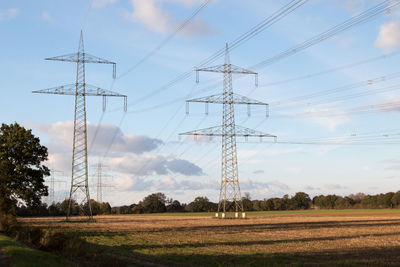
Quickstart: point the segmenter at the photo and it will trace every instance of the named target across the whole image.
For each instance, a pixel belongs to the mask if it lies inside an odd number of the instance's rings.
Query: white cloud
[[[346,116],[344,111],[336,110],[336,115],[329,117],[330,116],[323,117],[325,116],[318,117],[320,116],[314,116],[310,117],[311,120],[316,123],[322,126],[332,132],[335,131],[338,126],[348,123],[350,120],[348,116]],[[322,113],[323,115],[323,110]]]
[[[157,32],[162,33],[171,32],[181,25],[183,21],[174,18],[171,13],[163,8],[163,3],[173,3],[190,7],[195,4],[204,2],[199,0],[145,0],[147,1],[139,0],[130,0],[133,7],[133,12],[126,12],[126,17],[133,21],[138,22],[150,29]],[[185,26],[185,27],[182,31],[187,37],[202,36],[213,32],[208,23],[198,17]]]
[[[90,158],[97,156],[103,156],[110,143],[110,140],[115,136],[114,143],[108,155],[109,159],[108,164],[110,168],[120,174],[127,175],[143,176],[148,175],[167,175],[171,173],[175,173],[190,176],[196,176],[203,175],[203,170],[193,163],[186,160],[173,157],[166,157],[162,155],[148,154],[164,143],[160,140],[151,138],[146,136],[133,134],[125,134],[117,127],[113,125],[100,125],[96,140],[89,154]],[[27,122],[23,125],[48,137],[48,141],[43,143],[49,148],[49,157],[48,166],[69,172],[71,168],[73,122],[68,121],[66,122],[46,123],[42,124]],[[90,145],[97,127],[95,124],[88,123],[88,145]]]
[[[203,174],[202,169],[196,165],[186,160],[173,158],[169,157],[168,158],[161,155],[124,155],[126,156],[112,158],[108,160],[108,164],[113,167],[112,168],[117,170],[122,173],[131,174],[138,176],[155,175],[166,175],[170,173],[176,173],[185,175],[190,176],[198,176]]]
[[[46,11],[43,11],[42,14],[42,16],[41,16],[44,21],[50,21],[52,18],[50,14]]]
[[[324,186],[324,188],[330,191],[332,191],[346,189],[347,187],[337,184],[328,184]]]
[[[105,148],[109,146],[111,138],[115,138],[110,153],[129,153],[140,154],[151,151],[163,144],[162,140],[150,138],[146,136],[133,134],[125,134],[116,126],[108,124],[103,124],[98,127],[98,125],[88,122],[87,126],[88,136],[88,145],[91,145],[96,129],[99,130],[94,143],[90,150],[91,154],[101,154],[105,152]],[[71,151],[72,147],[73,121],[65,121],[67,122],[46,123],[40,124],[29,122],[25,123],[26,126],[50,137],[50,141],[48,145],[51,153],[63,153]]]
[[[91,6],[94,8],[101,8],[109,4],[112,4],[116,2],[116,0],[92,0]]]
[[[16,17],[18,13],[18,9],[14,8],[10,8],[6,10],[0,10],[0,21],[5,20],[11,19]]]
[[[399,46],[400,44],[400,23],[397,21],[392,21],[390,22],[382,25],[380,28],[379,34],[375,42],[375,45],[379,48],[385,51],[389,51]]]

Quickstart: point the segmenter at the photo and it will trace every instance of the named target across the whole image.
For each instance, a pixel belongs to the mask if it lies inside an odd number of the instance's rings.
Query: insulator
[[[106,110],[106,97],[107,96],[103,95],[103,109],[102,107],[104,113]]]
[[[208,115],[209,113],[209,108],[208,103],[205,103],[205,115]]]
[[[186,102],[186,115],[189,115],[189,102]]]
[[[247,114],[249,118],[251,115],[251,108],[250,104],[247,104]]]

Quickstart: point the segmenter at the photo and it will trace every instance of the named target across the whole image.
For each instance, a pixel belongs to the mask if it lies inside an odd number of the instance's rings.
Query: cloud
[[[172,3],[182,5],[186,7],[190,7],[195,4],[204,2],[199,0],[146,0],[147,1],[139,0],[130,0],[133,7],[133,12],[126,12],[126,17],[132,21],[140,23],[149,29],[160,33],[164,33],[173,31],[177,28],[182,25],[183,21],[174,18],[171,13],[163,8],[163,3]],[[197,17],[188,24],[182,29],[183,34],[188,37],[204,36],[212,33],[212,30],[208,23],[198,17]]]
[[[116,2],[116,0],[92,0],[91,6],[94,8],[101,8],[109,4],[112,4]]]
[[[389,51],[399,46],[400,44],[400,23],[397,21],[392,21],[390,22],[382,25],[380,28],[379,34],[375,42],[375,46],[385,51]]]
[[[130,134],[125,134],[117,127],[113,125],[99,125],[96,141],[90,151],[90,157],[96,156],[103,156],[110,143],[110,140],[115,136],[114,143],[108,155],[108,164],[111,169],[121,174],[128,175],[142,176],[149,175],[157,175],[180,174],[188,176],[198,176],[203,175],[203,171],[200,167],[193,163],[183,159],[179,159],[171,156],[167,157],[150,153],[164,143],[161,140],[142,135]],[[49,158],[48,165],[53,168],[68,171],[71,169],[71,162],[73,122],[69,121],[65,122],[47,123],[41,124],[29,122],[24,123],[25,126],[46,136],[45,144],[49,149]],[[88,123],[88,146],[90,147],[97,125]]]
[[[326,189],[330,191],[337,190],[345,189],[347,188],[338,184],[328,184],[324,186],[325,188]]]
[[[109,124],[103,124],[99,126],[89,122],[87,123],[88,139],[88,145],[91,146],[96,130],[97,128],[98,131],[95,142],[94,142],[90,152],[93,154],[99,155],[105,152],[105,148],[109,147],[110,141],[114,136],[114,141],[110,152],[119,153],[129,153],[140,154],[154,150],[164,143],[161,140],[142,135],[130,134],[125,134],[116,126]],[[23,124],[38,132],[49,136],[50,140],[48,145],[51,153],[62,153],[71,151],[72,147],[73,121],[68,121],[64,122],[48,123],[41,124],[29,122]]]
[[[319,191],[322,190],[318,187],[309,186],[305,186],[304,189],[308,191]]]
[[[108,163],[112,168],[117,170],[122,173],[131,174],[138,176],[155,175],[167,175],[170,173],[176,173],[185,175],[190,176],[199,176],[203,174],[203,170],[196,165],[186,160],[167,157],[160,155],[145,155],[141,156],[135,155],[126,155],[122,157],[114,158],[109,159]]]
[[[346,0],[344,4],[345,7],[348,12],[353,15],[359,14],[361,12],[365,9],[365,5],[364,3],[357,0]]]
[[[214,190],[218,191],[220,187],[220,183],[219,179],[215,180],[206,179],[196,180],[190,179],[178,180],[173,177],[168,176],[161,179],[147,179],[140,177],[131,178],[130,182],[125,182],[125,184],[131,184],[128,190],[135,191],[141,191],[145,190],[150,191],[181,191]],[[242,190],[254,191],[259,192],[268,192],[269,194],[273,193],[275,194],[276,190],[282,191],[282,190],[286,191],[290,188],[286,185],[278,181],[262,182],[247,179],[243,179],[240,183]]]
[[[41,16],[44,21],[48,21],[52,20],[52,18],[48,12],[47,11],[43,11],[42,14],[42,16]]]
[[[187,179],[178,181],[173,177],[168,176],[161,179],[153,180],[155,179],[146,179],[142,177],[137,177],[124,179],[123,186],[129,191],[182,191],[193,191],[211,189],[217,190],[219,185],[218,182],[209,180],[189,180]],[[129,188],[125,187],[128,183]]]
[[[10,8],[6,10],[0,10],[0,21],[7,20],[11,19],[16,17],[18,13],[18,9],[14,8]]]
[[[399,170],[400,168],[400,160],[396,159],[385,159],[387,160],[383,160],[379,162],[382,163],[386,165],[385,170]]]
[[[350,119],[346,116],[344,111],[340,111],[338,109],[336,114],[341,115],[341,116],[324,117],[320,117],[314,116],[316,117],[311,117],[311,120],[316,123],[322,126],[332,132],[336,130],[337,127],[343,124],[350,122]]]
[[[373,107],[378,109],[383,112],[399,112],[400,110],[400,98],[397,98],[390,101],[382,102],[375,105],[373,105]]]
[[[253,190],[257,189],[270,190],[274,189],[287,190],[289,189],[289,186],[281,182],[276,180],[267,182],[263,182],[247,179],[241,179],[240,184],[242,191],[247,190]]]
[[[199,175],[203,174],[202,169],[196,165],[188,161],[180,159],[172,159],[174,160],[170,160],[167,164],[168,169],[169,169],[173,172],[180,173],[186,175]]]

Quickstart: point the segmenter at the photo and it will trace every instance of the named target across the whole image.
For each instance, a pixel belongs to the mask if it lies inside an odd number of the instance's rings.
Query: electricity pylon
[[[103,112],[106,107],[106,97],[124,97],[124,107],[125,113],[127,108],[127,96],[123,95],[86,84],[85,77],[85,63],[105,64],[109,64],[113,65],[113,77],[115,80],[116,74],[116,63],[85,53],[84,46],[83,35],[81,30],[78,52],[61,56],[47,58],[44,60],[50,60],[76,63],[76,83],[43,90],[33,91],[33,93],[55,94],[66,95],[71,95],[75,96],[75,107],[73,139],[72,171],[69,204],[66,220],[70,220],[72,203],[75,199],[88,219],[93,221],[88,182],[87,128],[86,111],[86,96],[103,96]],[[88,204],[88,211],[83,208],[84,204]]]
[[[110,176],[103,173],[103,169],[108,167],[100,162],[93,167],[96,167],[97,169],[97,181],[95,185],[94,186],[96,187],[97,191],[97,197],[96,201],[100,203],[104,202],[103,201],[103,188],[106,187],[110,188],[114,187],[112,185],[104,184],[103,182],[103,178],[106,177],[110,177]]]
[[[222,160],[221,177],[220,194],[218,207],[218,211],[215,217],[220,217],[219,213],[221,212],[221,218],[226,218],[226,212],[231,210],[231,206],[235,212],[235,217],[239,219],[239,212],[243,212],[241,217],[245,218],[244,208],[243,207],[238,175],[237,151],[236,144],[236,137],[241,136],[246,138],[251,137],[273,137],[276,141],[276,136],[264,133],[240,126],[235,125],[234,105],[238,104],[257,105],[265,105],[268,117],[268,104],[242,96],[234,94],[232,84],[232,74],[248,74],[255,75],[255,82],[257,87],[258,79],[257,73],[242,68],[234,65],[230,64],[228,43],[226,44],[225,57],[225,64],[217,66],[205,68],[196,69],[196,82],[199,82],[199,71],[210,72],[214,72],[223,73],[224,77],[223,84],[223,93],[219,95],[214,95],[206,97],[188,100],[187,105],[191,102],[196,102],[222,104],[223,106],[222,126],[211,127],[179,134],[181,135],[206,136],[222,136]],[[248,109],[248,115],[250,115],[250,109]],[[209,110],[206,107],[206,112]]]
[[[55,183],[65,183],[66,185],[66,182],[61,180],[55,180],[55,174],[58,173],[62,173],[63,176],[64,174],[64,172],[62,171],[51,169],[50,172],[50,178],[49,195],[49,203],[50,205],[54,203],[55,201]]]

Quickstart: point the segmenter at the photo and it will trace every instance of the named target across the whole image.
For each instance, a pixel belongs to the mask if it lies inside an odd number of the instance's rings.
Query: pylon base
[[[227,213],[221,212],[217,212],[213,218],[220,219],[247,219],[247,216],[245,212],[236,212],[231,216],[230,217]]]

